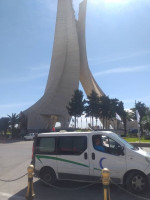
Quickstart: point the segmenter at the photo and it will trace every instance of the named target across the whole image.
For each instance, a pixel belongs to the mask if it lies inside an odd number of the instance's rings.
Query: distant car
[[[33,139],[35,135],[34,133],[30,133],[24,136],[24,140],[33,140]]]

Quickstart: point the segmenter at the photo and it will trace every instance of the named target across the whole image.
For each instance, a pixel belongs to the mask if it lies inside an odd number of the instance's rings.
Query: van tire
[[[147,179],[145,175],[146,174],[141,173],[143,172],[138,171],[134,171],[132,172],[127,175],[126,182],[126,189],[127,187],[128,191],[134,192],[132,193],[142,193],[146,190],[147,186]]]
[[[53,169],[49,167],[45,167],[41,169],[43,170],[40,171],[40,178],[44,181],[42,182],[46,185],[50,185],[48,184],[53,185],[56,181],[56,175]]]

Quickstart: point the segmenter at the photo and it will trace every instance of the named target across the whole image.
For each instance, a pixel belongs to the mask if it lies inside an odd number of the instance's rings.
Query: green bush
[[[150,134],[146,134],[144,137],[145,140],[150,140]]]

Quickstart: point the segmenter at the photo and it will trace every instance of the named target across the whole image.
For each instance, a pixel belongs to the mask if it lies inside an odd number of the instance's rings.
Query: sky
[[[134,107],[135,102],[140,101],[150,108],[150,11],[150,0],[88,0],[86,22],[86,33],[87,55],[90,69],[98,84],[107,96],[111,98],[116,98],[124,102],[125,109]],[[57,4],[57,0],[0,0],[0,117],[5,117],[14,113],[18,114],[29,107],[43,96],[49,72],[52,52],[56,19]],[[78,14],[78,7],[80,0],[74,0],[73,3],[77,18]]]

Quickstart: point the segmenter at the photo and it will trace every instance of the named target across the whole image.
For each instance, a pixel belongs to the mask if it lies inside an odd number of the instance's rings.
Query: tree
[[[147,132],[150,131],[150,108],[147,108],[146,116],[143,117],[141,122],[143,127]]]
[[[148,111],[149,111],[148,107],[146,107],[146,105],[144,103],[140,102],[136,103],[135,102],[135,107],[131,109],[134,113],[134,119],[136,119],[136,110],[139,112],[140,118],[139,124],[140,126],[141,135],[143,135],[143,127],[142,120],[144,116],[146,116]]]
[[[76,120],[77,120],[76,118],[81,116],[85,108],[84,109],[85,100],[83,98],[83,92],[80,90],[75,90],[70,102],[68,104],[66,107],[70,116],[74,116],[75,118],[75,129],[76,127]]]
[[[95,91],[93,89],[91,93],[88,97],[87,95],[87,99],[86,101],[87,105],[85,107],[86,116],[91,116],[92,118],[92,127],[93,125],[93,119],[95,116],[97,122],[97,119],[100,115],[100,109],[99,111],[100,107],[100,101],[99,97]]]
[[[144,116],[141,122],[143,127],[146,131],[150,131],[150,117],[148,116]]]
[[[13,112],[11,116],[9,115],[8,114],[9,120],[9,125],[11,129],[12,137],[15,137],[15,127],[19,122],[19,114],[18,116],[15,112],[13,115]]]
[[[109,98],[109,96],[104,96],[106,95],[100,97],[100,109],[99,107],[100,115],[101,119],[102,117],[103,123],[103,130],[104,128],[104,124],[106,127],[107,128],[109,120],[113,118],[115,115],[114,105],[114,101]]]
[[[130,121],[131,121],[132,117],[132,113],[125,110],[124,110],[121,117],[122,117],[122,119],[124,126],[124,134],[126,137],[127,133],[127,122]]]
[[[9,126],[9,118],[7,117],[4,117],[0,118],[0,132],[4,132],[5,135],[5,137]]]
[[[23,130],[27,130],[27,118],[23,112],[20,112],[19,117],[19,121],[20,129]]]

